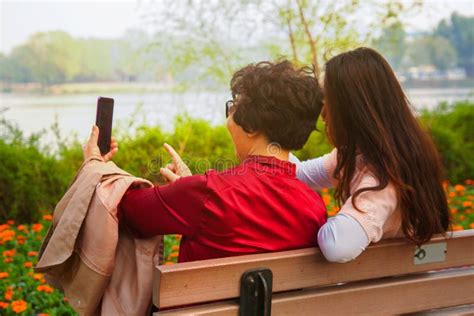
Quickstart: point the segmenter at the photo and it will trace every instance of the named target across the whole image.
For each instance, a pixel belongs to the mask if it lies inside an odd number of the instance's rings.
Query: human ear
[[[261,134],[257,132],[252,132],[250,133],[246,133],[248,138],[254,138],[259,136]]]

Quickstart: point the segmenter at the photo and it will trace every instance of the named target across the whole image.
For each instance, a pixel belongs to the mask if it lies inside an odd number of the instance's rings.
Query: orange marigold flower
[[[12,258],[8,257],[10,258],[5,258],[4,261],[5,263],[9,263],[13,261],[13,258]]]
[[[11,230],[5,230],[1,232],[0,233],[0,239],[4,242],[11,241],[16,234],[15,231]]]
[[[22,225],[18,225],[17,228],[20,232],[21,231],[27,232],[27,227],[25,225],[21,224]]]
[[[36,251],[29,251],[27,255],[30,257],[34,257],[38,255],[38,252]]]
[[[51,293],[55,290],[53,288],[47,285],[39,285],[38,284],[37,289],[40,292]]]
[[[9,227],[9,225],[5,224],[1,224],[0,227],[0,232],[4,232],[3,231],[8,229]]]
[[[13,301],[11,304],[12,310],[16,313],[20,313],[26,310],[27,308],[27,303],[25,301],[21,300],[16,300],[18,301]]]
[[[464,201],[462,205],[465,207],[469,207],[472,206],[473,202],[472,204],[472,201]]]
[[[29,268],[31,268],[33,265],[33,263],[28,261],[24,263],[24,267]]]
[[[459,211],[455,208],[451,208],[450,211],[450,213],[454,215],[455,214]]]
[[[16,250],[15,249],[11,249],[9,250],[4,250],[3,252],[3,256],[6,257],[13,257],[15,254]]]
[[[43,274],[39,273],[34,273],[33,276],[34,279],[38,281],[41,281],[43,278]]]
[[[465,216],[463,215],[459,215],[458,219],[461,221],[464,221],[465,220]]]
[[[331,200],[331,199],[330,195],[326,194],[325,193],[322,197],[325,205],[326,205],[330,204]]]
[[[48,214],[43,216],[43,220],[50,221],[52,221],[53,217],[52,215]]]
[[[329,191],[329,189],[327,188],[322,188],[321,191],[323,193],[328,193]]]
[[[8,278],[9,274],[8,272],[0,272],[0,279]]]
[[[474,229],[474,223],[470,223],[470,228],[473,229]]]
[[[456,193],[454,192],[449,192],[448,196],[451,198],[452,198],[456,197]]]
[[[40,314],[36,314],[36,316],[48,316],[51,314],[43,313],[38,313]]]
[[[474,184],[474,181],[471,179],[467,179],[466,181],[465,179],[465,184],[468,185]]]
[[[7,224],[10,225],[14,225],[15,224],[14,220],[7,220]]]
[[[179,250],[179,246],[175,245],[173,245],[172,248],[173,251],[178,251]]]
[[[12,286],[8,286],[5,292],[4,296],[5,300],[11,301],[12,299],[13,294],[13,290]]]
[[[36,223],[32,225],[32,230],[35,232],[39,232],[43,229],[43,225],[39,223]]]
[[[465,190],[465,187],[462,185],[459,184],[454,186],[454,190],[457,192],[461,192]]]
[[[452,228],[453,231],[459,231],[464,230],[463,226],[459,225],[453,225]]]
[[[8,308],[9,304],[9,303],[4,302],[0,301],[0,308],[4,309]]]

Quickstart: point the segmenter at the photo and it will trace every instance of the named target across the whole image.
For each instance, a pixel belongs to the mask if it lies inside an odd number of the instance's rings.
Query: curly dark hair
[[[316,123],[322,107],[323,93],[313,68],[307,67],[298,68],[291,62],[287,60],[281,60],[274,63],[266,61],[248,65],[234,73],[230,83],[232,94],[236,102],[233,117],[234,121],[247,132],[261,132],[268,138],[269,142],[277,143],[286,150],[297,150],[302,148],[312,131],[316,129]]]

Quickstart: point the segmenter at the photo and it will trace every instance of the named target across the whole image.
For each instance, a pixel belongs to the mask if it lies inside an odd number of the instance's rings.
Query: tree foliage
[[[414,40],[409,46],[407,50],[407,56],[408,60],[405,60],[405,65],[411,66],[422,65],[434,65],[438,70],[444,71],[456,65],[457,58],[456,51],[446,38],[432,35],[424,35]]]
[[[468,76],[474,77],[474,17],[463,16],[455,12],[451,16],[449,20],[444,20],[440,22],[435,32],[436,35],[441,36],[449,40],[449,41],[456,50],[458,55],[458,65],[464,68]]]
[[[0,55],[0,81],[11,83],[21,83],[36,82],[46,86],[58,83],[70,82],[114,80],[119,81],[135,81],[141,78],[151,81],[156,79],[156,68],[152,62],[158,58],[146,51],[150,41],[147,35],[142,31],[130,30],[120,39],[91,39],[73,38],[67,33],[58,31],[39,33],[34,34],[23,44],[14,48],[8,56]]]
[[[206,1],[185,1],[166,0],[150,4],[145,19],[154,26],[156,31],[155,44],[169,56],[173,56],[172,68],[191,69],[199,75],[195,77],[200,80],[204,77],[210,77],[225,83],[236,68],[244,64],[264,59],[273,59],[282,55],[299,63],[314,65],[317,74],[320,70],[320,64],[333,55],[368,42],[376,30],[397,20],[400,13],[418,8],[420,1],[392,1],[388,2],[351,0],[337,1],[279,0],[268,1],[258,0],[223,1],[214,0]],[[355,16],[364,16],[363,20]]]
[[[384,53],[384,55],[393,67],[397,69],[401,66],[407,49],[406,37],[406,33],[404,29],[403,24],[399,21],[398,21],[384,28],[380,37],[374,39],[373,44],[377,49]]]

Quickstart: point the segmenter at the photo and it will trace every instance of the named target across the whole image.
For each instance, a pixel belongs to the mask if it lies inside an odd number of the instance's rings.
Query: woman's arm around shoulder
[[[369,244],[368,236],[362,226],[353,218],[349,215],[341,213],[331,218],[321,228],[318,233],[318,244],[322,253],[328,261],[343,263],[353,260],[363,252]]]
[[[397,225],[395,217],[390,216],[397,211],[397,205],[396,192],[390,183],[385,189],[375,191],[371,190],[365,191],[359,195],[356,199],[357,208],[354,206],[352,196],[345,202],[340,211],[335,217],[329,219],[327,223],[321,228],[318,234],[318,242],[322,252],[329,261],[338,262],[346,262],[354,259],[364,251],[367,246],[372,242],[377,242],[383,238],[384,234],[384,228]],[[361,187],[372,186],[376,183],[373,178],[371,183],[362,184]]]
[[[304,161],[300,161],[297,157],[290,153],[290,162],[296,164],[297,174],[297,178],[308,185],[315,190],[319,190],[323,188],[329,188],[334,186],[333,174],[335,167],[337,159],[337,152],[335,148],[333,151],[327,154],[320,157]]]

